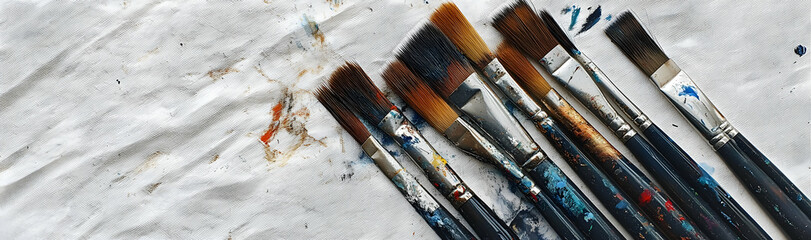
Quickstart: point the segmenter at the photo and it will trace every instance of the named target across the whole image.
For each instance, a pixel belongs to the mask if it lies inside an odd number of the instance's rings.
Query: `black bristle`
[[[646,31],[631,12],[624,12],[604,31],[613,43],[633,62],[644,72],[648,75],[652,74],[669,59],[651,36]]]
[[[556,22],[552,16],[544,9],[540,14],[543,21],[547,28],[550,32],[564,49],[569,52],[578,51],[574,44],[568,36],[560,27]]]
[[[339,95],[346,104],[362,117],[368,121],[373,123],[377,123],[383,119],[390,110],[394,107],[381,91],[376,87],[372,81],[359,65],[347,62],[344,66],[338,68],[331,76],[329,80],[329,87]]]
[[[363,143],[371,134],[354,114],[342,103],[334,91],[325,86],[321,86],[316,91],[316,97],[337,121],[358,143]]]
[[[474,71],[471,65],[452,43],[437,27],[429,23],[421,27],[416,33],[412,35],[408,41],[402,48],[398,50],[397,57],[400,60],[416,75],[424,80],[431,86],[441,92],[445,92],[440,90],[454,84],[445,81],[451,80],[455,80],[454,73],[448,70],[456,65],[461,65],[461,68],[469,71],[468,75]]]

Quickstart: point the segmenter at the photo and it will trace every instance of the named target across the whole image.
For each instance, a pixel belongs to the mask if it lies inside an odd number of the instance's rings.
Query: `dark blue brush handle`
[[[561,239],[586,239],[586,238],[571,221],[568,217],[564,215],[562,210],[556,206],[553,202],[545,193],[536,194],[536,199],[532,199],[535,205],[539,210],[548,224],[550,225]],[[532,179],[531,173],[530,176]]]
[[[636,205],[628,201],[628,197],[615,186],[613,182],[598,169],[571,141],[551,118],[536,123],[537,127],[567,161],[575,171],[593,191],[600,201],[607,206],[610,213],[634,236],[638,236],[647,239],[665,239]],[[569,216],[590,239],[623,239],[622,235],[616,229],[583,194],[580,190],[575,188],[575,196],[568,196],[560,192],[553,192],[549,194],[558,204],[569,206],[566,212]],[[565,181],[567,185],[574,186],[568,178],[561,180],[562,171],[549,160],[550,164],[542,164],[529,171],[528,175],[534,179],[560,179],[555,182],[535,180],[545,185],[545,190],[552,190],[561,182]]]
[[[456,219],[445,207],[440,205],[437,209],[432,212],[430,211],[426,211],[423,206],[418,206],[420,202],[413,202],[411,203],[414,208],[429,225],[440,238],[444,240],[466,240],[475,239],[475,236]]]
[[[495,213],[477,196],[473,194],[473,197],[468,200],[459,207],[458,209],[465,220],[470,224],[472,229],[483,239],[501,239],[503,240],[518,239],[518,238],[501,219],[497,217]]]
[[[741,151],[732,140],[716,150],[733,172],[739,179],[750,191],[762,206],[792,239],[807,239],[811,231],[811,221],[780,188],[773,180],[747,157]]]
[[[637,134],[626,141],[626,145],[632,153],[651,174],[656,179],[661,183],[665,190],[675,201],[675,203],[666,203],[666,211],[680,210],[688,215],[705,234],[712,239],[737,239],[737,235],[733,232],[717,214],[709,208],[708,204],[699,198],[693,189],[686,184],[684,180],[675,173],[670,165],[665,161],[663,156],[648,143],[641,135]]]
[[[781,188],[795,203],[807,217],[811,218],[811,200],[806,197],[773,163],[739,132],[733,139],[736,143],[736,146],[739,148]]]
[[[768,235],[755,221],[717,182],[714,178],[697,165],[695,161],[655,124],[652,124],[642,132],[649,141],[665,158],[682,179],[686,181],[707,204],[717,213],[721,214],[727,222],[727,225],[737,232],[738,236],[742,239],[771,239]]]

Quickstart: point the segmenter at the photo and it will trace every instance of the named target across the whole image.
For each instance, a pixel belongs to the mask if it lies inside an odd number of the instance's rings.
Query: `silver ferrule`
[[[613,133],[625,142],[637,133],[630,126],[611,106],[608,101],[602,94],[598,86],[593,83],[590,76],[578,62],[568,55],[568,54],[559,44],[545,55],[540,62],[558,82],[564,86],[584,105],[604,123],[611,129]]]
[[[478,74],[474,73],[469,76],[448,98],[448,102],[457,107],[470,120],[484,131],[484,133],[491,137],[497,145],[506,150],[520,165],[540,150],[538,146],[518,121],[518,120],[511,115],[496,95],[482,80]]]
[[[451,126],[442,133],[460,149],[475,157],[481,161],[494,165],[500,169],[510,180],[517,183],[520,190],[526,194],[531,194],[535,195],[540,194],[540,189],[535,183],[526,176],[519,165],[506,155],[497,147],[470,125],[461,118],[457,118]]]
[[[517,81],[512,78],[506,71],[504,67],[496,57],[488,64],[484,67],[483,72],[486,79],[490,81],[501,90],[501,92],[505,95],[533,121],[540,121],[547,115],[536,102],[518,85]]]
[[[397,141],[415,163],[422,168],[430,182],[456,206],[460,205],[467,201],[472,195],[455,172],[447,165],[447,161],[440,155],[436,151],[426,139],[421,134],[418,129],[411,124],[399,110],[391,110],[381,121],[377,126]]]
[[[404,169],[400,163],[396,161],[393,157],[374,137],[370,136],[361,146],[362,150],[371,158],[380,169],[388,178],[392,178]]]
[[[646,130],[652,123],[648,117],[636,106],[619,89],[596,65],[596,64],[581,52],[575,51],[570,55],[583,66],[586,71],[591,77],[593,81],[607,98],[612,102],[616,104],[615,106],[625,113],[640,130]]]
[[[433,212],[440,208],[440,204],[430,195],[416,179],[416,178],[407,172],[399,163],[375,138],[370,136],[361,146],[362,150],[373,160],[378,167],[394,184],[412,206],[419,208],[424,212]]]
[[[737,134],[737,130],[734,129],[706,96],[691,79],[688,75],[677,66],[674,61],[669,60],[655,71],[650,77],[658,86],[661,91],[665,94],[670,101],[682,114],[716,149],[728,141],[727,133]]]

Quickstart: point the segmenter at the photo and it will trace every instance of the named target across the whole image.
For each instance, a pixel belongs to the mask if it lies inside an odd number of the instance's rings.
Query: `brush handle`
[[[801,210],[805,215],[811,218],[811,200],[806,197],[777,167],[776,165],[772,164],[770,160],[740,133],[739,133],[732,138],[735,142],[737,147],[745,154],[778,185]]]
[[[556,206],[550,198],[544,194],[538,194],[535,199],[533,199],[535,205],[543,215],[544,219],[554,230],[561,239],[588,239],[584,235],[570,219],[562,213],[569,211],[564,211]]]
[[[637,134],[629,139],[624,143],[640,162],[659,182],[675,201],[666,200],[664,209],[670,214],[681,217],[683,213],[686,213],[706,235],[712,239],[738,239],[737,235],[729,228],[718,214],[711,210],[707,203],[698,197],[696,192],[680,177],[675,173],[670,165],[665,161],[663,156],[656,150],[641,135]],[[669,196],[663,194],[664,198]]]
[[[615,183],[598,168],[585,154],[581,152],[563,131],[559,127],[555,122],[548,118],[547,121],[536,122],[536,126],[551,143],[586,184],[603,204],[606,208],[625,229],[629,231],[630,235],[641,239],[654,240],[661,240],[665,238],[650,221],[636,204],[630,201],[628,196],[617,187]],[[603,228],[609,228],[603,225],[599,225]],[[610,235],[603,235],[608,239]],[[601,221],[601,219],[595,218],[595,220]],[[529,175],[533,175],[532,170]],[[605,233],[610,231],[603,230]]]
[[[811,221],[764,171],[759,168],[746,156],[742,152],[736,145],[733,139],[716,150],[733,172],[755,197],[762,206],[792,239],[807,239],[811,234]]]
[[[706,172],[681,148],[665,133],[655,124],[652,124],[641,132],[649,141],[665,158],[682,179],[686,181],[711,208],[726,218],[727,225],[737,232],[738,236],[742,239],[772,239],[757,223],[718,183],[711,175]]]
[[[417,181],[414,177],[405,171],[401,171],[391,179],[400,191],[416,211],[428,224],[441,239],[448,240],[466,240],[475,239],[475,236],[466,228],[443,206],[432,196],[428,193],[426,189],[421,185]]]
[[[462,216],[464,217],[481,239],[500,239],[504,240],[519,239],[509,228],[479,197],[475,195],[458,208]]]

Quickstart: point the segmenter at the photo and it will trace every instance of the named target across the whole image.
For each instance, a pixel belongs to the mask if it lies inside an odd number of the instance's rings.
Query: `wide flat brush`
[[[383,77],[387,84],[413,108],[433,127],[462,150],[482,161],[496,166],[528,199],[534,202],[546,219],[562,239],[586,239],[583,235],[551,200],[546,196],[535,182],[527,177],[517,164],[468,123],[460,118],[457,113],[424,83],[419,80],[400,61],[395,61],[384,71]]]
[[[316,97],[345,130],[353,137],[363,150],[375,163],[384,175],[390,179],[405,198],[441,239],[450,240],[466,240],[475,239],[474,235],[466,228],[419,183],[416,178],[407,172],[400,164],[370,133],[355,115],[343,104],[335,93],[323,86],[316,91]]]
[[[490,51],[483,40],[454,3],[444,3],[431,15],[430,19],[460,51],[464,55],[468,58],[479,71],[483,73],[484,78],[495,85],[540,126],[555,127],[553,123],[534,101],[527,96],[505,70],[498,58]],[[584,194],[576,188],[572,188],[571,191],[557,192],[553,185],[546,184],[552,187],[547,191],[552,191],[551,196],[559,196],[553,197],[558,206],[562,208],[568,216],[588,238],[611,239],[621,239],[622,237],[618,230],[604,217]],[[532,179],[541,182],[549,182],[554,179],[563,179],[567,184],[571,182],[555,164],[543,164],[539,166],[526,166],[526,170]],[[502,143],[501,147],[510,148],[515,143],[508,142]],[[548,172],[555,171],[554,177]]]
[[[811,202],[784,174],[749,143],[725,118],[685,72],[677,66],[673,60],[669,58],[630,12],[622,13],[605,31],[608,36],[632,62],[648,75],[670,101],[707,140],[719,153],[740,179],[752,192],[763,206],[790,236],[797,238],[806,237],[811,233]]]
[[[583,104],[592,104],[589,109],[593,112],[601,112],[601,108],[613,109],[613,114],[622,114],[633,121],[627,121],[617,115],[623,123],[636,126],[640,133],[628,138],[625,143],[633,153],[651,173],[654,178],[659,182],[687,215],[691,217],[708,237],[715,239],[728,239],[752,237],[758,239],[769,238],[756,224],[754,229],[739,229],[739,224],[728,217],[727,213],[734,214],[739,212],[730,211],[724,212],[726,202],[719,202],[717,197],[722,196],[712,188],[705,188],[706,184],[701,184],[700,178],[694,178],[689,181],[685,178],[695,176],[697,165],[666,136],[648,117],[621,92],[593,61],[577,48],[548,12],[542,11],[540,15],[547,29],[573,60],[574,59],[591,79],[577,78],[574,74],[561,84],[572,92]],[[609,105],[602,105],[598,98],[606,99]],[[703,194],[702,189],[709,190],[710,194]],[[653,143],[642,137],[643,135],[652,139]],[[567,75],[563,75],[558,79],[566,79]],[[680,164],[681,168],[676,168],[672,166]],[[549,57],[541,60],[549,62]],[[687,169],[688,171],[678,171],[678,169]],[[694,176],[684,176],[692,173]],[[715,206],[721,208],[711,208]]]
[[[622,191],[616,185],[589,157],[580,150],[564,132],[560,126],[544,112],[533,114],[533,112],[542,112],[534,99],[522,97],[513,100],[524,104],[518,104],[537,126],[544,135],[556,148],[569,164],[616,219],[623,226],[635,237],[641,239],[665,239],[635,203],[631,202],[629,197]],[[508,44],[501,44],[496,52],[515,83],[521,82],[525,87],[515,87],[513,92],[520,92],[525,94],[524,89],[536,93],[546,93],[551,89],[543,78],[523,55]],[[519,94],[504,94],[513,96]]]
[[[569,128],[578,143],[582,145],[601,165],[604,172],[609,173],[618,185],[628,194],[636,197],[636,202],[654,221],[662,232],[670,238],[679,238],[702,239],[706,238],[696,226],[664,192],[661,187],[651,181],[638,169],[611,145],[578,114],[555,92],[551,91],[553,96],[536,95],[535,98],[541,98],[558,121]],[[540,63],[558,80],[565,83],[569,77],[583,79],[590,82],[590,78],[568,54],[547,29],[538,15],[534,13],[526,2],[520,1],[495,16],[494,25],[513,45],[536,60],[545,59]],[[574,95],[589,108],[630,148],[642,147],[639,137],[613,110],[602,106],[609,106],[604,98],[584,99],[576,94]],[[640,158],[640,161],[653,160],[655,150]],[[643,150],[636,153],[645,153]],[[596,88],[592,83],[590,87]]]
[[[478,235],[484,239],[517,239],[517,237],[495,213],[471,190],[467,186],[449,165],[446,161],[421,134],[417,128],[407,119],[397,107],[390,103],[361,68],[358,64],[348,63],[335,71],[329,79],[329,87],[355,112],[371,123],[376,123],[378,128],[393,138],[406,152],[416,164],[422,168],[431,182],[460,212]]]

